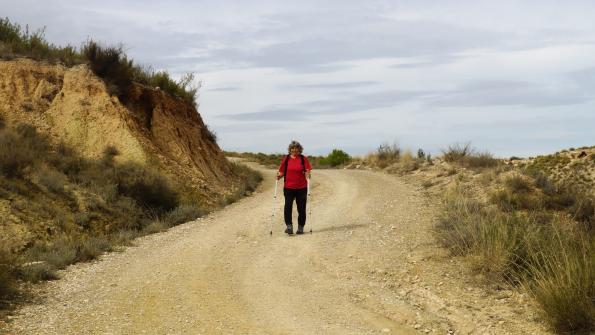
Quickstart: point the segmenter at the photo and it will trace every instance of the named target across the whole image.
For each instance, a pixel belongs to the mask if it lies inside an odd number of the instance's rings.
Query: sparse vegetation
[[[82,158],[73,149],[62,143],[53,147],[47,138],[36,131],[34,127],[24,124],[20,124],[15,127],[6,127],[0,130],[0,197],[14,199],[11,204],[12,215],[23,220],[34,218],[44,225],[37,230],[42,234],[32,240],[9,244],[1,240],[0,255],[0,301],[14,295],[18,287],[18,281],[38,282],[57,278],[56,271],[76,262],[91,260],[119,245],[127,245],[131,239],[140,235],[162,230],[175,225],[189,221],[206,214],[207,210],[194,204],[181,201],[192,197],[181,193],[184,188],[171,182],[168,177],[154,169],[130,162],[116,163],[113,158],[120,153],[114,145],[105,148],[103,157],[95,160]],[[249,169],[234,165],[234,172],[242,178],[237,198],[255,189],[262,177]]]
[[[375,157],[377,162],[376,163],[380,168],[384,168],[393,163],[398,161],[400,157],[401,153],[401,148],[395,143],[392,144],[384,143],[377,148]]]
[[[78,64],[87,63],[94,73],[104,80],[109,92],[118,96],[125,102],[128,98],[130,85],[135,82],[152,87],[158,87],[163,91],[196,107],[196,100],[200,84],[195,84],[195,75],[191,73],[186,74],[176,81],[165,71],[155,71],[149,67],[145,67],[135,64],[125,53],[122,45],[105,47],[92,40],[87,41],[78,49],[72,46],[60,47],[50,43],[45,38],[45,28],[34,31],[30,31],[27,25],[24,30],[19,24],[11,22],[8,18],[0,19],[0,58],[9,59],[20,57],[26,57],[53,62],[59,62],[69,66]]]
[[[245,165],[240,163],[231,163],[233,173],[241,178],[243,182],[241,183],[239,187],[231,191],[231,193],[227,195],[223,201],[223,205],[234,203],[242,197],[248,195],[254,191],[263,178],[262,174],[249,168]]]
[[[436,229],[439,240],[454,254],[468,257],[473,268],[491,281],[503,281],[524,287],[542,307],[552,325],[560,332],[588,332],[595,329],[595,258],[595,233],[593,229],[593,219],[595,212],[593,196],[580,190],[571,183],[555,182],[546,176],[548,166],[539,165],[546,161],[561,164],[566,160],[558,155],[553,158],[536,159],[541,170],[534,163],[530,168],[513,171],[499,167],[484,169],[482,174],[477,180],[488,194],[487,201],[477,194],[470,192],[468,187],[454,187],[444,198],[444,212]],[[472,151],[466,146],[452,149],[445,153],[450,161],[462,166],[468,166],[465,161]],[[457,183],[469,183],[458,179]]]
[[[459,164],[460,166],[473,169],[478,169],[498,166],[501,163],[488,152],[478,152],[473,148],[471,146],[469,142],[465,144],[456,144],[449,146],[447,150],[443,150],[443,157],[446,162]]]

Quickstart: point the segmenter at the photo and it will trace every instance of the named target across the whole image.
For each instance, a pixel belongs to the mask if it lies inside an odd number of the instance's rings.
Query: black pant
[[[292,224],[292,220],[293,202],[295,198],[297,204],[298,214],[298,226],[304,226],[306,222],[306,212],[307,192],[307,188],[299,189],[290,189],[284,188],[283,190],[285,199],[284,214],[284,219],[286,225]]]

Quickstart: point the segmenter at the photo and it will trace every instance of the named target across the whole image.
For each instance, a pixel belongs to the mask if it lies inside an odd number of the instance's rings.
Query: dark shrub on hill
[[[95,41],[89,41],[82,49],[82,53],[88,62],[90,67],[95,74],[104,79],[106,83],[108,90],[111,94],[115,94],[122,97],[126,94],[132,82],[133,74],[133,60],[128,60],[121,46],[117,47],[100,47]]]
[[[118,193],[132,198],[144,206],[156,210],[158,214],[164,213],[173,209],[178,205],[178,195],[169,182],[163,175],[152,169],[146,168],[134,163],[127,163],[117,167],[116,174]]]

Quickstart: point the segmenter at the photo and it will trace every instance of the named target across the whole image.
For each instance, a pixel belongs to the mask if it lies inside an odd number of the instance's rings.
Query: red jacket
[[[289,157],[288,162],[287,170],[287,174],[285,177],[285,184],[284,188],[293,189],[300,189],[307,188],[307,183],[306,176],[304,173],[304,166],[302,166],[302,161],[299,155],[294,158],[290,155],[284,157]],[[305,171],[311,171],[312,169],[308,159],[305,155],[304,158]],[[279,172],[284,173],[287,158],[284,158],[279,168]]]

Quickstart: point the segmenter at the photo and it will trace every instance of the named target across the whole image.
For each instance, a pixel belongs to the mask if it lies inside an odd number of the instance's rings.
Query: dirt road
[[[269,222],[274,181],[273,171],[265,170],[265,183],[257,193],[207,217],[138,240],[136,245],[122,252],[105,255],[100,261],[72,266],[62,273],[63,279],[46,284],[40,304],[24,307],[12,320],[9,332],[19,334],[387,334],[547,334],[527,297],[506,289],[486,291],[467,274],[459,262],[448,257],[434,242],[431,231],[437,209],[424,195],[422,189],[402,181],[398,177],[369,171],[337,170],[314,171],[311,212],[306,230],[313,229],[313,234],[289,237],[283,233],[282,214],[282,194],[275,203],[274,235],[269,236]]]

